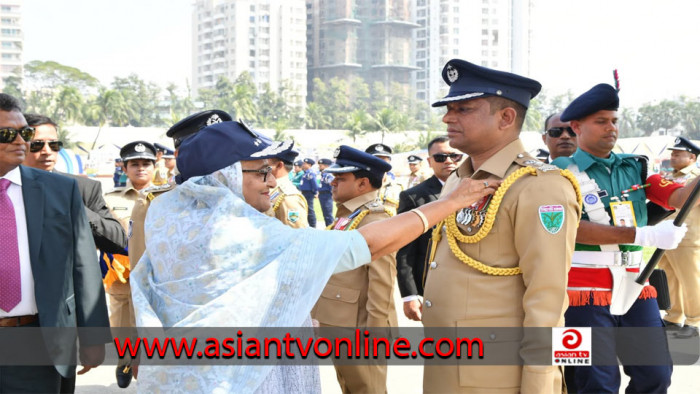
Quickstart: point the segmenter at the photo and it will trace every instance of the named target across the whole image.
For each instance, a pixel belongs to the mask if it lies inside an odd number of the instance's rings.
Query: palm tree
[[[357,137],[365,133],[366,131],[366,127],[369,123],[374,121],[372,120],[368,113],[361,109],[357,109],[348,115],[347,119],[343,126],[345,128],[348,130],[348,135],[353,139],[353,143],[355,142]]]
[[[72,86],[62,86],[54,98],[52,117],[57,123],[61,124],[72,121],[74,122],[82,120],[82,115],[81,111],[85,104],[83,96],[77,88]]]
[[[376,125],[378,130],[382,132],[382,137],[381,141],[383,144],[384,140],[385,133],[390,132],[399,131],[398,116],[396,111],[389,107],[380,110],[374,117],[374,121]]]
[[[99,106],[103,109],[110,124],[116,126],[123,126],[127,124],[131,118],[135,116],[135,112],[132,106],[127,101],[123,94],[119,91],[110,89],[110,90],[103,90],[97,100]]]
[[[329,120],[325,113],[325,109],[321,104],[314,102],[310,102],[306,108],[306,127],[312,129],[321,129],[326,128],[329,124]]]

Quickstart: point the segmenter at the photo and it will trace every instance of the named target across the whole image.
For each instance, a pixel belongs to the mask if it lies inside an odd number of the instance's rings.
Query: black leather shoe
[[[675,333],[679,331],[683,328],[683,326],[677,323],[670,322],[665,320],[663,320],[664,325],[667,332],[670,332]]]
[[[126,388],[129,386],[133,376],[131,366],[117,366],[116,371],[116,377],[117,383],[120,388]]]
[[[685,326],[682,328],[674,334],[674,337],[683,339],[686,338],[690,338],[699,336],[698,327],[692,326]]]

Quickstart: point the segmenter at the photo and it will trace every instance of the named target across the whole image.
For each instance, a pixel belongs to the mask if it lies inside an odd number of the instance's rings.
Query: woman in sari
[[[453,192],[439,200],[407,213],[351,231],[322,231],[314,229],[293,229],[264,214],[270,207],[269,191],[276,183],[266,159],[274,156],[280,146],[237,122],[223,122],[205,128],[182,143],[177,160],[179,186],[153,201],[146,219],[146,252],[131,276],[133,300],[139,327],[300,327],[310,326],[309,314],[332,273],[350,270],[400,248],[426,231],[450,214],[494,192],[497,185],[467,179]],[[140,391],[245,392],[320,392],[317,366],[234,365],[218,366],[150,366],[142,365],[138,387]]]

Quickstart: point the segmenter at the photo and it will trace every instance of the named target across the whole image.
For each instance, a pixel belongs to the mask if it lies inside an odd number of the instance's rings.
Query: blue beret
[[[409,164],[413,164],[420,163],[423,159],[420,157],[416,155],[409,155],[407,159]]]
[[[444,106],[451,102],[494,96],[502,97],[516,102],[527,108],[531,99],[535,97],[541,90],[541,84],[535,80],[510,73],[482,67],[460,59],[454,59],[447,62],[442,72],[443,79],[450,87],[448,95],[432,104],[433,107]]]
[[[155,161],[156,159],[156,148],[151,144],[147,142],[143,141],[134,141],[123,146],[120,151],[120,156],[123,161],[126,161],[136,159],[143,159]]]
[[[387,145],[381,143],[377,143],[377,144],[370,145],[365,151],[367,153],[377,156],[390,156],[393,152],[391,148]]]
[[[308,164],[310,165],[314,165],[315,163],[315,161],[313,159],[309,158],[305,158],[304,160],[303,158],[303,162]]]
[[[197,132],[203,128],[216,123],[227,121],[232,121],[232,117],[224,111],[214,109],[216,110],[207,110],[196,113],[182,119],[173,125],[166,133],[167,136],[174,139],[175,148],[177,149],[184,139],[186,137]]]
[[[330,165],[333,164],[333,161],[329,159],[325,158],[322,158],[318,160],[318,164],[326,165]]]
[[[346,145],[341,145],[335,152],[334,156],[335,160],[335,164],[324,170],[324,172],[333,173],[342,173],[355,172],[361,170],[368,171],[380,181],[381,181],[385,173],[391,170],[392,166],[385,161],[366,152],[361,151]]]
[[[674,143],[675,145],[667,150],[680,150],[687,151],[691,153],[696,155],[700,154],[700,148],[685,137],[677,137]]]
[[[294,141],[290,140],[282,141],[282,142],[278,143],[278,147],[279,153],[275,157],[278,159],[290,164],[294,162],[294,160],[300,153],[292,148],[294,148]]]
[[[250,130],[244,123],[229,121],[214,124],[203,129],[189,138],[185,139],[179,149],[177,160],[177,167],[181,174],[176,179],[180,184],[193,176],[204,176],[243,160],[257,160],[275,157],[280,148],[280,144],[274,144],[268,137]]]
[[[619,99],[617,90],[609,84],[598,84],[572,101],[569,105],[563,112],[560,117],[561,122],[567,122],[573,120],[578,120],[601,110],[605,110],[616,111],[619,107]]]
[[[298,160],[293,163],[295,166],[299,166],[300,167],[303,163],[303,161],[302,160]]]

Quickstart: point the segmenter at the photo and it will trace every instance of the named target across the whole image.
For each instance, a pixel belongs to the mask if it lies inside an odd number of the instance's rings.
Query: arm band
[[[646,194],[647,198],[653,202],[667,209],[672,210],[675,208],[668,206],[668,201],[672,193],[676,190],[683,187],[682,185],[663,178],[658,174],[655,174],[648,177],[647,181],[650,185]]]

